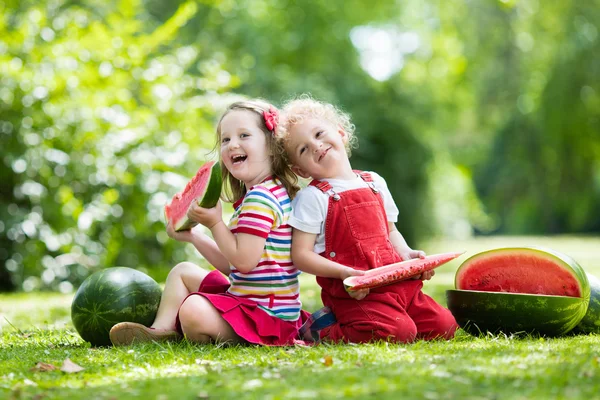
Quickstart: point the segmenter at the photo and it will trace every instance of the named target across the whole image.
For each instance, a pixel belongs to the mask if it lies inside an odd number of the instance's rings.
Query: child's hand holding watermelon
[[[184,230],[180,231],[175,231],[175,230],[170,220],[167,224],[166,230],[169,237],[178,241],[183,242],[188,242],[188,243],[192,242],[193,238],[193,234],[191,230],[191,229]]]
[[[189,210],[188,208],[187,216],[190,220],[203,225],[209,229],[211,229],[216,225],[223,222],[222,217],[222,208],[221,203],[222,202],[218,201],[215,207],[210,208],[206,208],[200,207],[195,201],[191,204]]]
[[[353,269],[354,268],[349,267],[342,271],[340,279],[343,281],[345,279],[354,276],[361,276],[365,274],[365,271]],[[356,300],[361,300],[365,298],[369,293],[371,289],[365,288],[367,289],[362,289],[354,291],[348,291],[349,296]]]
[[[421,250],[413,250],[409,248],[408,251],[399,254],[404,262],[405,261],[418,258],[423,259],[426,257],[426,253]],[[435,270],[430,270],[422,273],[422,274],[414,276],[414,277],[410,279],[418,280],[416,279],[425,280],[430,280],[435,274]]]

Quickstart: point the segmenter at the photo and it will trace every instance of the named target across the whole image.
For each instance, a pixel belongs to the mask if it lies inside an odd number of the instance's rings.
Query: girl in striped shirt
[[[169,236],[179,241],[192,243],[196,248],[217,270],[209,272],[190,262],[179,263],[169,273],[157,315],[151,327],[129,322],[118,323],[111,330],[110,335],[113,345],[124,345],[139,341],[179,339],[184,334],[189,340],[200,343],[221,342],[272,345],[288,345],[294,343],[299,328],[308,315],[300,309],[298,271],[291,262],[291,228],[288,224],[291,208],[290,198],[298,191],[297,180],[282,156],[283,152],[274,136],[278,118],[277,110],[272,105],[259,100],[232,103],[218,122],[217,131],[224,185],[222,199],[234,202],[235,211],[228,227],[223,223],[221,204],[211,209],[204,209],[193,203],[188,212],[188,217],[210,229],[214,240],[199,231],[174,232],[172,225],[166,226]]]

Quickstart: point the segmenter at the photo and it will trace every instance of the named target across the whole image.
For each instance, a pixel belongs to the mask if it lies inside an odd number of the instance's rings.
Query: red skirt
[[[298,330],[311,314],[302,310],[299,320],[289,321],[272,316],[259,307],[256,302],[227,293],[230,284],[227,278],[216,269],[207,275],[202,282],[197,292],[192,293],[185,298],[194,295],[200,295],[206,298],[220,313],[223,318],[241,338],[250,343],[271,346],[286,346],[298,343]],[[183,334],[178,313],[176,319],[176,328],[179,333]]]

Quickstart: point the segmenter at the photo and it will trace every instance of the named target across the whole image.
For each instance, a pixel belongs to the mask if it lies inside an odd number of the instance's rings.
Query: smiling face
[[[272,174],[271,163],[271,153],[267,147],[267,142],[264,131],[259,127],[260,116],[249,110],[235,110],[226,114],[222,119],[220,125],[220,155],[223,164],[233,177],[243,182],[248,189],[259,183]]]
[[[346,149],[347,136],[342,128],[337,128],[329,122],[321,119],[311,118],[300,121],[289,128],[289,135],[285,144],[286,151],[293,165],[292,170],[300,176],[306,178],[311,177],[315,179],[337,178],[348,179],[354,177],[349,161]]]

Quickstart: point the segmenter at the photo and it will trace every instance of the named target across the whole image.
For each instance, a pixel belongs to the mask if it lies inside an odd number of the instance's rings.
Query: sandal
[[[337,322],[332,310],[328,307],[324,307],[319,310],[311,314],[307,321],[303,324],[299,330],[299,337],[306,342],[321,342],[321,331]]]
[[[109,334],[111,342],[115,346],[129,345],[135,343],[149,342],[154,341],[158,342],[163,341],[175,341],[181,339],[181,336],[178,332],[169,330],[159,330],[147,327],[141,324],[130,322],[121,322],[112,327]]]

